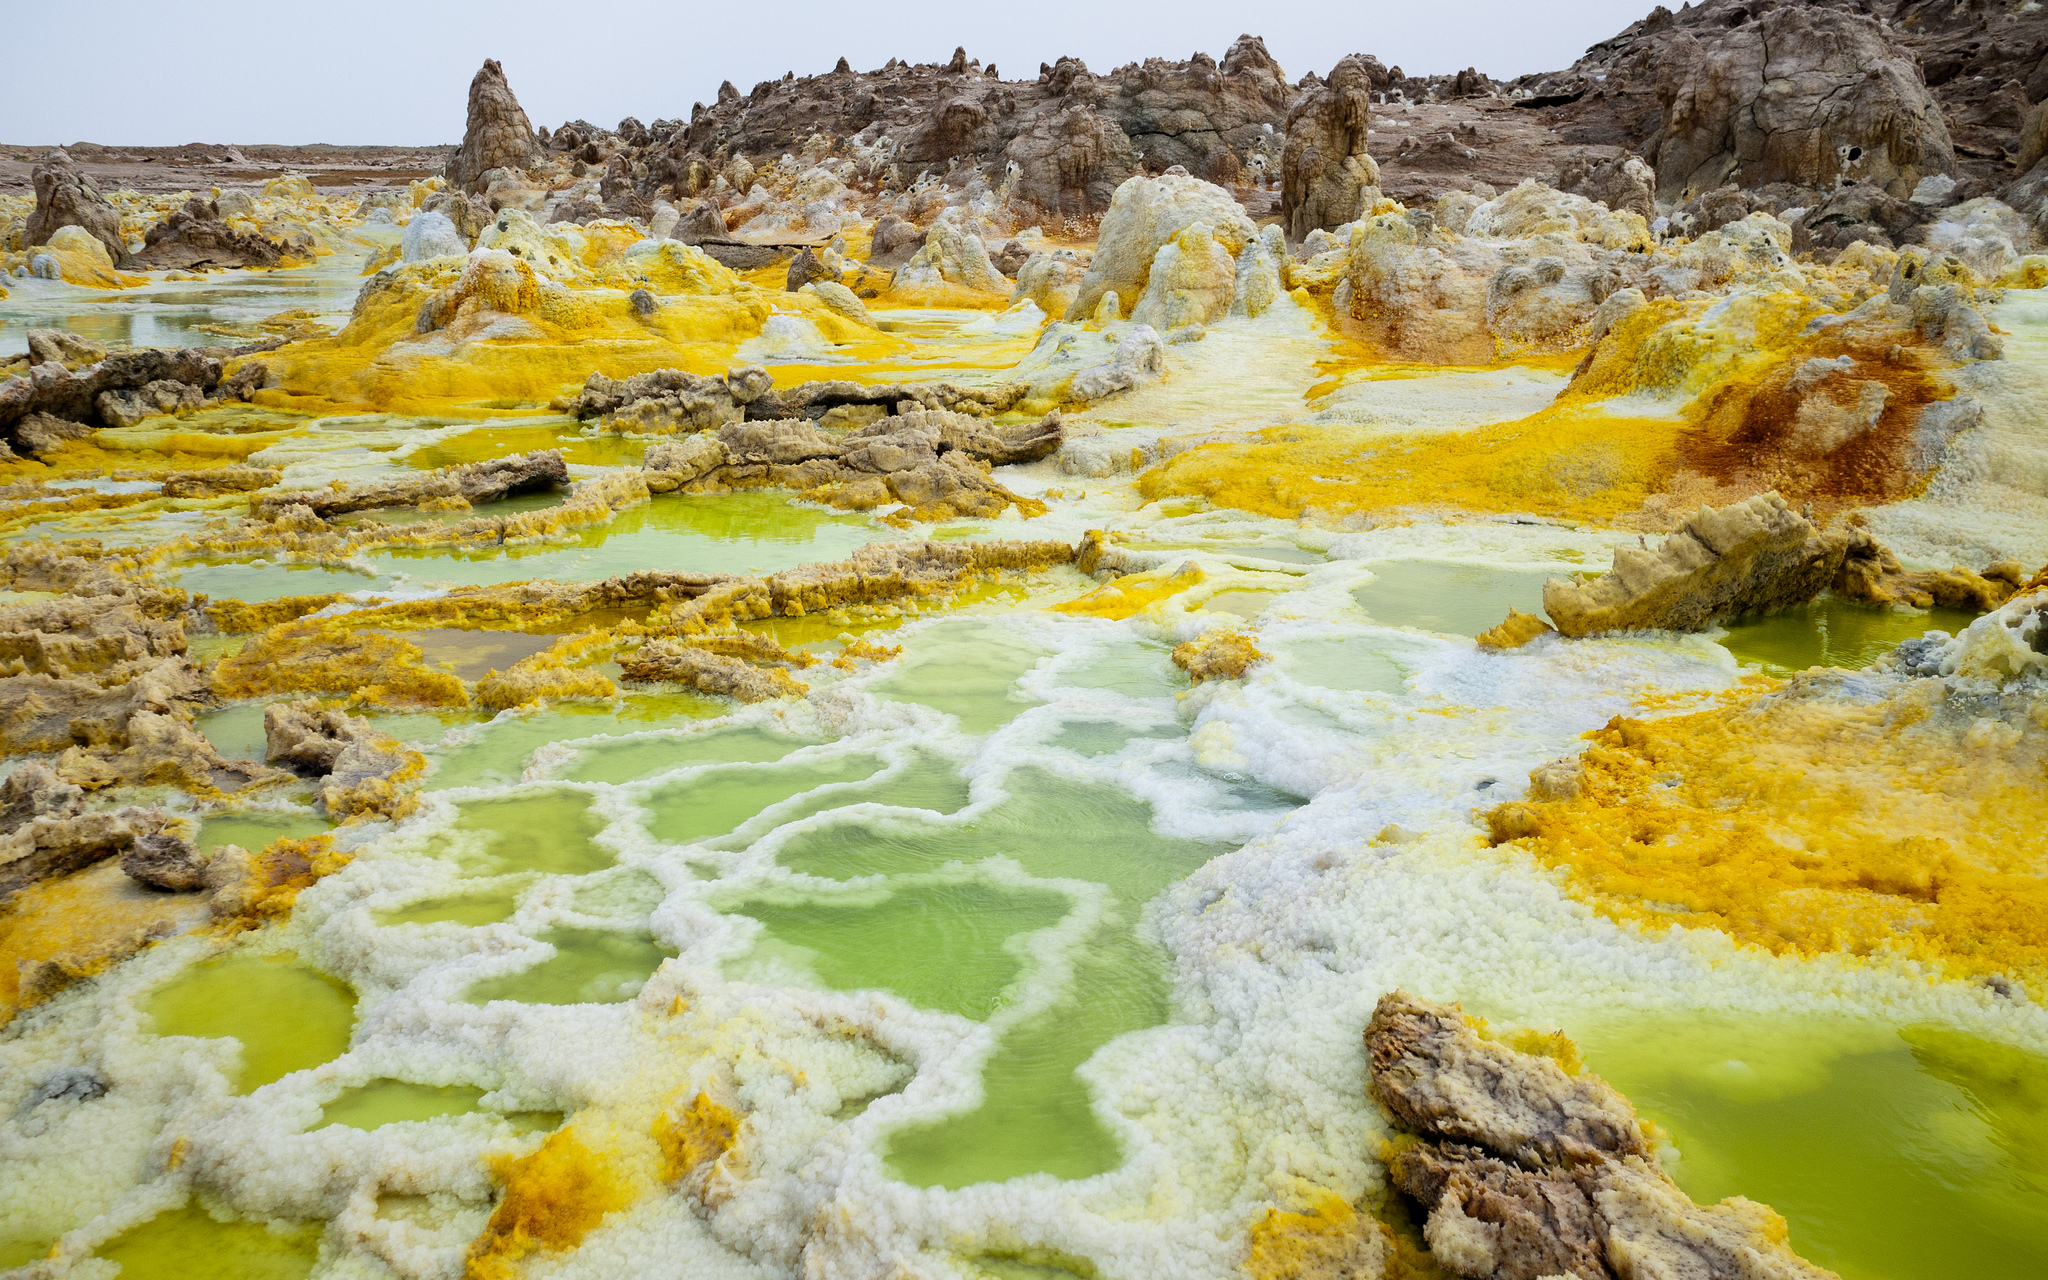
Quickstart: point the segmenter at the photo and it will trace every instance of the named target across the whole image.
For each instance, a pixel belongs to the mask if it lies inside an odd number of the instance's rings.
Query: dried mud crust
[[[1835,1274],[1808,1263],[1790,1249],[1784,1220],[1768,1208],[1738,1196],[1711,1207],[1696,1205],[1662,1172],[1629,1101],[1596,1076],[1568,1069],[1555,1057],[1523,1051],[1481,1036],[1460,1010],[1397,991],[1381,997],[1365,1035],[1373,1096],[1407,1135],[1388,1152],[1390,1178],[1428,1214],[1424,1233],[1434,1262],[1452,1275],[1478,1280],[1534,1280],[1562,1275],[1584,1280],[1825,1280]],[[1575,1050],[1559,1035],[1544,1047],[1575,1066]]]

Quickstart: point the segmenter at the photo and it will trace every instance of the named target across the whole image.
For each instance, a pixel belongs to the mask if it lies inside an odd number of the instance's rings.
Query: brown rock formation
[[[1309,92],[1288,111],[1282,177],[1282,216],[1290,238],[1301,239],[1317,228],[1328,229],[1354,220],[1366,211],[1361,205],[1366,190],[1378,191],[1378,168],[1366,151],[1370,114],[1371,82],[1367,64],[1355,54],[1339,60],[1325,85]]]
[[[1925,175],[1954,173],[1954,150],[1939,108],[1921,82],[1913,59],[1874,18],[1817,7],[1781,7],[1733,28],[1679,32],[1659,51],[1658,96],[1663,109],[1659,135],[1651,156],[1661,198],[1680,201],[1731,180],[1748,187],[1784,182],[1826,190],[1862,181],[1903,199]]]
[[[121,858],[122,871],[133,880],[150,887],[172,892],[191,892],[203,888],[206,861],[192,844],[180,835],[159,831],[137,836]]]
[[[323,519],[346,513],[397,506],[432,506],[439,509],[456,509],[516,494],[569,485],[568,471],[559,450],[545,450],[473,463],[460,464],[395,480],[328,489],[280,491],[264,495],[251,503],[251,514],[260,519],[280,519],[289,508],[301,508]]]
[[[968,516],[992,517],[1014,504],[1027,515],[1043,514],[1043,504],[1010,492],[989,476],[990,466],[1034,460],[1056,451],[1063,437],[1057,413],[1035,423],[995,427],[980,418],[943,411],[911,410],[837,436],[797,419],[726,423],[714,437],[697,437],[649,452],[645,474],[650,491],[717,492],[732,488],[775,486],[801,490],[806,497],[845,509],[862,510],[899,503],[911,508],[908,518],[929,521]]]
[[[483,174],[498,168],[526,169],[540,164],[544,155],[529,120],[513,95],[499,62],[488,58],[472,80],[469,93],[467,121],[463,143],[447,162],[444,176],[453,189],[474,193],[483,190]]]
[[[1846,534],[1820,531],[1773,492],[1716,510],[1704,508],[1686,521],[1655,550],[1618,547],[1612,570],[1586,583],[1552,579],[1544,587],[1544,608],[1560,631],[1569,636],[1639,628],[1703,630],[1719,617],[1781,608],[1810,601],[1837,579],[1849,542]]]
[[[321,777],[320,798],[328,814],[337,820],[360,816],[402,817],[415,805],[411,793],[424,769],[424,758],[370,724],[366,719],[323,707],[317,699],[293,704],[273,704],[265,708],[266,760],[283,764],[304,774]]]
[[[1803,1261],[1787,1246],[1784,1221],[1767,1207],[1736,1196],[1710,1208],[1696,1205],[1663,1175],[1629,1101],[1594,1075],[1569,1070],[1558,1061],[1481,1037],[1455,1006],[1438,1005],[1398,991],[1382,997],[1365,1035],[1373,1096],[1414,1139],[1397,1146],[1388,1167],[1393,1182],[1428,1213],[1424,1237],[1438,1267],[1469,1280],[1530,1280],[1568,1276],[1581,1280],[1825,1280],[1833,1274]]]
[[[247,397],[265,376],[261,364],[245,365],[224,382],[221,361],[256,350],[269,350],[274,343],[254,347],[139,350],[115,354],[73,371],[54,361],[36,365],[27,374],[0,380],[0,437],[19,451],[35,453],[48,446],[24,430],[27,420],[37,414],[89,427],[120,424],[124,416],[167,395],[178,406],[189,403],[185,387],[197,392],[197,403]],[[106,398],[106,393],[139,392],[158,383],[174,384],[143,396]],[[105,411],[112,408],[118,416],[109,421]]]
[[[877,421],[888,415],[924,409],[988,416],[1010,409],[1028,392],[1028,384],[1018,383],[974,389],[947,382],[924,384],[869,384],[838,380],[809,382],[778,389],[760,366],[741,366],[723,375],[705,376],[669,368],[618,380],[592,373],[571,410],[580,418],[607,418],[621,430],[659,433],[716,427],[729,423],[799,418],[831,427],[848,427]]]
[[[145,233],[145,248],[132,259],[135,265],[152,268],[190,269],[203,266],[230,268],[276,266],[288,256],[284,245],[259,235],[237,231],[226,224],[215,202],[196,196]]]
[[[91,179],[77,169],[68,153],[60,149],[48,153],[32,172],[36,201],[23,230],[23,243],[30,247],[46,244],[54,233],[65,226],[79,226],[105,245],[116,266],[124,265],[129,257],[128,246],[122,236],[120,213],[100,192]]]

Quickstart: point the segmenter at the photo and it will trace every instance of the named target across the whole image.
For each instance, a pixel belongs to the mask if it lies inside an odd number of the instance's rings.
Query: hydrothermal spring
[[[145,779],[107,792],[187,818],[201,855],[326,838],[337,857],[256,925],[181,918],[44,999],[18,998],[0,1038],[0,1266],[77,1277],[706,1276],[1226,1277],[1248,1270],[1247,1229],[1263,1212],[1331,1192],[1384,1224],[1414,1275],[1441,1274],[1383,1163],[1396,1126],[1371,1097],[1361,1031],[1387,991],[1455,1001],[1492,1026],[1557,1031],[1650,1122],[1661,1167],[1701,1205],[1740,1194],[1782,1213],[1800,1255],[1845,1277],[2034,1277],[2048,1267],[2048,971],[2032,910],[2042,874],[2041,714],[2010,734],[1992,711],[1925,769],[1974,769],[1978,749],[2033,763],[1960,818],[1907,767],[1860,748],[1899,642],[1979,624],[1979,609],[1880,608],[1838,595],[1693,631],[1630,629],[1502,647],[1475,643],[1514,609],[1541,615],[1546,583],[1649,542],[1600,503],[1625,477],[1553,497],[1465,466],[1471,449],[1580,451],[1612,421],[1672,437],[1679,411],[1638,401],[1563,415],[1564,369],[1532,358],[1482,370],[1377,362],[1306,288],[1172,348],[1164,380],[1066,414],[1062,451],[993,474],[1046,511],[917,521],[766,488],[656,494],[519,542],[253,548],[225,537],[249,494],[10,515],[11,545],[91,546],[138,581],[259,607],[337,592],[332,601],[187,637],[208,673],[312,618],[411,645],[445,697],[378,670],[351,687],[292,683],[308,649],[215,694],[193,723],[224,759],[263,760],[266,706],[317,696],[421,754],[415,805],[348,821],[304,778],[205,793]],[[518,582],[590,583],[647,570],[770,575],[894,541],[1075,543],[1104,530],[1123,559],[1089,574],[1069,560],[871,604],[740,619],[729,629],[821,662],[787,665],[800,690],[749,702],[679,681],[629,679],[630,643],[574,659],[607,687],[487,706],[483,683],[580,635],[629,634],[657,605],[480,616],[393,611]],[[133,428],[107,428],[15,473],[109,494],[151,468],[278,467],[286,490],[397,481],[456,465],[560,447],[576,487],[453,511],[407,504],[332,522],[341,530],[551,513],[606,476],[640,477],[648,441],[510,394],[504,407],[457,386],[433,406],[295,406],[284,395]],[[1624,721],[1669,749],[1630,768],[1824,862],[1827,822],[1972,823],[2009,844],[1975,887],[1991,904],[1946,933],[1938,895],[1839,887],[1821,925],[1792,910],[1824,890],[1791,884],[1761,907],[1679,857],[1687,838],[1648,819],[1620,862],[1551,832],[1503,838],[1497,818],[1558,757],[1645,750]],[[29,280],[0,302],[7,335],[60,318],[84,334],[166,346],[291,305],[335,325],[398,229],[335,217],[316,265],[109,292]],[[1043,344],[990,327],[1007,304],[924,305],[870,300],[887,352],[828,341],[764,360],[774,380],[1003,382]],[[1961,484],[1858,507],[1910,568],[2045,556],[2048,500],[1990,502]],[[2007,337],[2004,361],[1971,384],[2008,459],[2043,457],[2048,293],[2014,287],[1980,305]],[[0,927],[8,968],[66,954],[50,920],[161,905],[106,864],[20,895]],[[1721,724],[1815,667],[1834,672],[1806,722]],[[1174,648],[1219,631],[1249,637],[1260,658],[1236,675],[1192,681]],[[1373,470],[1432,434],[1444,438],[1442,475]],[[514,1244],[497,1225],[512,1195],[537,1202]],[[9,604],[53,599],[19,572]],[[1330,492],[1286,499],[1287,474]],[[2048,700],[2032,675],[2002,695]]]

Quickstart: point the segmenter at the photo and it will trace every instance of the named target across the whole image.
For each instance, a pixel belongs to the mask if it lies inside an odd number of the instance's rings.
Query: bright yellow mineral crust
[[[612,1167],[608,1155],[587,1145],[572,1126],[553,1133],[539,1149],[525,1157],[500,1161],[493,1168],[503,1183],[503,1193],[482,1235],[469,1248],[464,1271],[465,1280],[504,1280],[518,1273],[517,1262],[535,1251],[572,1249],[611,1212],[625,1207],[633,1197],[625,1181]]]
[[[2037,992],[2048,980],[2048,803],[2048,714],[2037,705],[2012,717],[1963,718],[1942,708],[1943,685],[1928,681],[1879,704],[1761,694],[1706,711],[1649,721],[1618,718],[1589,736],[1574,788],[1537,787],[1536,798],[1500,806],[1490,816],[1494,842],[1526,850],[1604,914],[1653,928],[1670,925],[1718,929],[1737,941],[1779,954],[1905,957],[1955,977],[2015,977]]]

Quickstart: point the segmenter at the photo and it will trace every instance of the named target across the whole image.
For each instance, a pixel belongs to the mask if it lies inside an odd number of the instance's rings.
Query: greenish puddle
[[[464,801],[452,830],[484,837],[481,851],[467,849],[459,858],[468,874],[493,876],[521,872],[576,876],[607,869],[616,864],[611,852],[594,842],[604,824],[590,812],[590,797],[579,790],[545,789],[525,794]]]
[[[1177,727],[1164,727],[1142,731],[1134,731],[1121,724],[1105,721],[1081,720],[1066,723],[1050,745],[1090,758],[1119,752],[1134,742],[1175,740],[1186,735]]]
[[[217,1220],[195,1203],[180,1209],[167,1211],[121,1234],[95,1251],[98,1258],[119,1264],[121,1280],[184,1280],[203,1276],[213,1280],[300,1280],[309,1275],[318,1257],[321,1227],[318,1223],[276,1228],[258,1222]]]
[[[1083,664],[1060,672],[1059,682],[1066,687],[1107,689],[1134,697],[1170,697],[1189,688],[1188,676],[1170,662],[1171,647],[1163,644],[1137,643],[1118,646],[1108,653],[1098,653]]]
[[[494,585],[541,578],[564,582],[591,581],[644,569],[720,572],[772,572],[806,563],[838,560],[890,530],[864,519],[794,506],[781,491],[753,491],[714,496],[667,495],[617,513],[609,523],[590,527],[562,542],[481,550],[415,549],[370,553],[371,575],[324,568],[251,563],[193,562],[174,570],[176,585],[214,597],[257,602],[292,595],[331,591],[390,590],[402,579],[409,585]]]
[[[407,733],[387,727],[395,735],[428,742],[426,752],[433,766],[424,789],[442,790],[460,787],[501,786],[519,781],[533,751],[553,743],[612,734],[632,734],[655,727],[728,714],[731,706],[709,698],[687,693],[621,699],[613,706],[563,701],[534,712],[502,715],[468,729],[446,746],[434,741],[443,726],[422,723]],[[648,735],[582,746],[575,764],[562,775],[569,781],[625,781],[634,775],[619,776],[618,768],[588,767],[588,762],[621,753],[640,759],[660,755],[650,744],[660,741],[671,743],[679,763],[689,760],[691,738]],[[794,744],[777,738],[782,745],[762,759],[778,758]],[[414,716],[405,719],[423,721],[431,718]]]
[[[264,761],[268,743],[264,730],[265,703],[248,703],[234,705],[201,714],[195,718],[195,726],[211,745],[223,756],[229,759]]]
[[[430,898],[377,912],[374,918],[379,925],[389,925],[452,923],[472,928],[509,920],[517,909],[520,887],[499,889],[480,889],[474,893]]]
[[[973,822],[943,826],[906,817],[838,822],[796,834],[779,850],[778,861],[791,871],[836,881],[878,877],[859,888],[746,895],[727,908],[762,922],[763,936],[734,972],[774,973],[838,990],[891,990],[915,1003],[980,1019],[995,1017],[1020,1001],[1045,1001],[1002,1026],[999,1047],[983,1071],[985,1101],[968,1113],[897,1129],[888,1137],[888,1164],[894,1175],[915,1185],[953,1187],[1040,1172],[1083,1178],[1115,1168],[1122,1158],[1115,1139],[1095,1115],[1076,1069],[1110,1038],[1164,1022],[1167,1012],[1163,958],[1137,928],[1143,904],[1219,852],[1223,846],[1161,837],[1150,830],[1151,807],[1109,787],[1071,782],[1028,768],[1009,775],[1009,798]],[[1040,989],[1031,936],[1060,927],[1075,908],[1054,879],[1101,887],[1104,911],[1093,927],[1066,941],[1073,974],[1055,993]]]
[[[270,844],[281,839],[299,839],[331,831],[333,824],[313,814],[266,811],[240,811],[208,816],[201,818],[198,843],[202,853],[210,854],[223,844],[237,845],[254,852],[260,852]]]
[[[1405,626],[1452,635],[1475,636],[1503,622],[1511,607],[1543,617],[1542,588],[1547,579],[1557,575],[1547,570],[1518,569],[1427,560],[1394,560],[1367,564],[1375,579],[1353,593],[1357,603],[1380,625]]]
[[[1015,689],[1016,681],[1046,655],[1042,651],[990,623],[974,618],[955,618],[939,622],[905,641],[905,656],[894,664],[894,670],[869,688],[879,696],[924,705],[957,717],[966,733],[984,733],[1003,724],[1034,703]]]
[[[238,1039],[241,1045],[241,1065],[233,1080],[239,1092],[246,1093],[301,1069],[320,1065],[348,1051],[353,1024],[354,995],[344,983],[288,960],[243,951],[193,966],[151,994],[142,1004],[156,1035]]]
[[[1406,691],[1406,682],[1423,652],[1421,646],[1384,636],[1353,636],[1300,639],[1276,646],[1274,652],[1288,676],[1297,681],[1322,688],[1398,695]]]
[[[479,981],[464,996],[469,1003],[481,1005],[497,999],[538,1004],[619,1003],[632,999],[662,962],[674,954],[645,934],[598,929],[560,928],[543,933],[538,940],[555,945],[557,954],[522,971]]]
[[[391,1079],[381,1079],[346,1091],[324,1107],[320,1121],[314,1126],[337,1124],[369,1131],[388,1123],[419,1122],[485,1110],[480,1103],[486,1091],[472,1086],[433,1086]],[[501,1115],[519,1132],[545,1131],[560,1126],[560,1112],[530,1111],[509,1113],[486,1112]]]
[[[1919,611],[1874,608],[1826,595],[1810,604],[1768,615],[1755,615],[1726,623],[1720,643],[1744,664],[1756,664],[1773,675],[1789,675],[1815,667],[1863,668],[1903,640],[1915,638],[1930,630],[1942,630],[1954,635],[1970,625],[1978,615],[1964,610],[1941,608]]]
[[[1588,1065],[1668,1131],[1680,1155],[1673,1174],[1693,1199],[1710,1204],[1737,1193],[1772,1206],[1791,1223],[1791,1243],[1803,1256],[1852,1280],[1907,1280],[1912,1277],[1969,1276],[1976,1280],[2018,1280],[2048,1275],[2048,1059],[1957,1033],[1824,1019],[1706,1017],[1661,1017],[1598,1028],[1578,1037]]]

